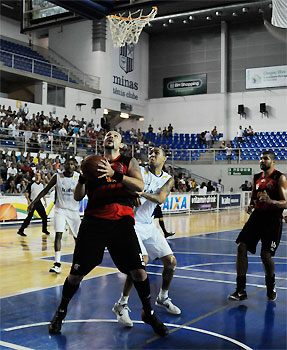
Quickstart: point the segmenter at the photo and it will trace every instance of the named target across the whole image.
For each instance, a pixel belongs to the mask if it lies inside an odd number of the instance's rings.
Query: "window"
[[[48,84],[47,100],[47,104],[53,105],[61,107],[65,107],[65,88],[59,86]]]

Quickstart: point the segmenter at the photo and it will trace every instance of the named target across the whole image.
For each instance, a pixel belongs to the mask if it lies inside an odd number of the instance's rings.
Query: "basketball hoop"
[[[114,45],[114,47],[119,47],[123,46],[127,43],[128,44],[136,44],[143,29],[155,16],[157,13],[157,7],[152,7],[152,11],[147,16],[143,16],[142,13],[143,10],[138,10],[132,13],[130,11],[128,17],[124,17],[123,14],[115,15],[110,15],[106,17],[109,19],[110,24],[110,28]]]

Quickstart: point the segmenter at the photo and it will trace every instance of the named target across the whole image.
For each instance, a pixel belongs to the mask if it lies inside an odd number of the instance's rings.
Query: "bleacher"
[[[232,140],[232,147],[240,150],[232,150],[232,160],[238,160],[239,153],[240,151],[240,161],[250,161],[259,160],[260,156],[263,151],[270,150],[274,151],[276,156],[276,160],[287,160],[287,131],[281,132],[258,132],[253,135],[255,136],[248,136],[244,138],[242,142],[238,142],[237,137]],[[214,160],[226,160],[226,154],[225,149],[217,153]]]
[[[29,47],[11,42],[0,38],[0,59],[4,64],[5,66],[45,76],[74,83],[78,83],[72,79],[58,67],[54,65],[37,52]]]

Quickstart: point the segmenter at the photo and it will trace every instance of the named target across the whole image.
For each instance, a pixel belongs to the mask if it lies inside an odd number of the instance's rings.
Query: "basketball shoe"
[[[25,231],[21,231],[20,228],[17,232],[18,235],[26,237],[27,235],[23,232]]]
[[[54,273],[58,274],[61,273],[61,263],[59,263],[55,262],[53,266],[54,267],[51,267],[49,271],[50,273]]]
[[[153,329],[155,333],[162,337],[167,336],[169,333],[169,331],[167,327],[155,316],[154,311],[153,309],[150,314],[148,314],[143,311],[142,314],[142,319],[145,323],[150,325]]]
[[[128,306],[129,305],[125,304],[115,303],[113,308],[112,309],[112,310],[115,314],[117,317],[118,322],[122,324],[126,327],[133,327],[133,323],[130,318],[129,313],[131,311]]]
[[[228,295],[228,299],[232,300],[237,301],[247,300],[248,299],[247,295],[246,290],[242,290],[238,291],[237,290],[232,294]]]
[[[52,334],[57,334],[61,333],[61,329],[63,322],[63,321],[66,316],[67,310],[63,310],[59,308],[58,308],[54,316],[49,325],[49,333]]]
[[[159,295],[156,300],[155,305],[166,309],[166,311],[172,314],[177,315],[181,314],[181,310],[171,302],[171,299],[167,297],[168,298],[163,299],[159,298]]]
[[[277,294],[275,281],[275,277],[271,278],[268,278],[266,275],[265,278],[267,290],[267,300],[270,301],[275,301],[277,298]]]

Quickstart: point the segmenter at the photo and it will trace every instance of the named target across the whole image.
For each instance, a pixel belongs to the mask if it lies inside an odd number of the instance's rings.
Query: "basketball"
[[[89,179],[87,180],[92,180],[96,178],[102,174],[102,173],[98,171],[98,167],[99,161],[100,163],[103,158],[104,157],[97,155],[88,155],[83,161],[81,165],[81,169],[85,178]]]

